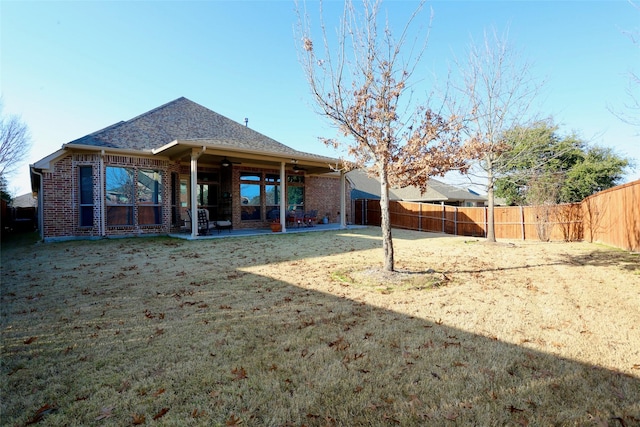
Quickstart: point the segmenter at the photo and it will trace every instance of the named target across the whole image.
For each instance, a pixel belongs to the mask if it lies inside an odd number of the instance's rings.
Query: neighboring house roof
[[[28,207],[37,207],[37,198],[33,197],[32,193],[27,193],[13,198],[10,205],[17,208],[19,207],[23,208]]]
[[[486,197],[470,191],[466,189],[447,184],[430,177],[426,191],[423,195],[418,187],[412,186],[401,188],[390,188],[389,194],[390,200],[414,201],[419,202],[447,202],[470,201],[482,202],[486,201]],[[380,199],[380,182],[377,178],[369,177],[365,171],[359,170],[354,170],[347,173],[347,179],[350,181],[352,189],[352,199]]]

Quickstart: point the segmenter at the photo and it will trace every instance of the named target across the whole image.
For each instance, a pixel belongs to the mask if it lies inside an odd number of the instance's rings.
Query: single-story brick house
[[[32,190],[38,199],[40,234],[44,241],[115,236],[160,235],[177,232],[187,224],[193,237],[198,235],[196,222],[188,222],[189,214],[196,219],[198,209],[206,209],[212,221],[230,221],[234,229],[267,227],[271,221],[282,222],[284,232],[289,211],[316,211],[345,227],[350,205],[348,185],[338,159],[298,151],[182,97],[129,120],[120,122],[63,145],[61,149],[30,166]]]

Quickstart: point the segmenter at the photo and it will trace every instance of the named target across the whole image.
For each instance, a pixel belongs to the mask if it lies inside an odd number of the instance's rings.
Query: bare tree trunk
[[[383,247],[384,265],[384,271],[394,271],[394,253],[392,236],[391,231],[389,207],[389,187],[386,167],[382,165],[380,168],[381,196],[380,200],[381,212],[381,226]]]
[[[487,191],[488,204],[487,211],[487,233],[486,237],[487,241],[492,242],[496,242],[495,231],[495,204],[493,175],[491,169],[487,170],[488,174]]]

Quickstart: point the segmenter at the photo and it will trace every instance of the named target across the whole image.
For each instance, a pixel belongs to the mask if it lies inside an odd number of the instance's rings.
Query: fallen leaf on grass
[[[123,381],[121,385],[117,390],[120,394],[121,393],[128,390],[130,387],[130,382],[126,380],[124,381]]]
[[[196,407],[191,414],[192,418],[197,418],[201,417],[205,415],[205,411],[199,411]]]
[[[444,418],[451,421],[455,421],[459,416],[459,414],[454,412],[451,412],[444,415]]]
[[[163,388],[161,388],[157,390],[153,395],[155,397],[157,397],[164,393],[166,390]]]
[[[242,421],[239,417],[238,419],[233,413],[230,418],[225,422],[225,425],[229,427],[240,426],[238,425],[242,424]]]
[[[163,408],[155,415],[154,415],[153,419],[154,421],[159,419],[163,417],[169,410],[168,408]]]
[[[115,408],[114,406],[109,406],[111,407],[104,407],[102,408],[99,416],[94,419],[97,421],[109,418],[113,415],[112,412]]]
[[[235,380],[247,379],[247,374],[245,369],[242,367],[238,368],[234,368],[231,373],[235,375],[234,381]]]
[[[29,425],[38,423],[43,420],[44,417],[51,414],[56,412],[57,408],[52,406],[48,404],[45,404],[35,412],[34,416],[27,421],[24,425]]]
[[[24,342],[24,344],[28,345],[32,343],[38,339],[38,337],[36,336],[28,338],[22,342]]]
[[[134,425],[140,425],[145,424],[146,420],[144,415],[137,414],[133,414],[132,417],[133,418],[132,423]]]
[[[382,417],[385,421],[390,422],[396,424],[400,424],[400,422],[399,420],[387,415],[385,412],[382,416]]]

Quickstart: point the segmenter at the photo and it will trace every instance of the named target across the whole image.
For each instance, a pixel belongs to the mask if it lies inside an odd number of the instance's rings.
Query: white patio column
[[[340,175],[340,228],[346,228],[347,224],[346,223],[346,176],[345,172],[341,168]]]
[[[286,232],[286,174],[285,169],[286,163],[281,161],[280,166],[280,209],[279,207],[280,213],[280,223],[282,227],[282,233]]]
[[[196,238],[198,234],[197,197],[197,161],[199,157],[203,154],[206,149],[204,146],[200,149],[192,148],[191,159],[190,187],[191,189],[190,198],[191,208],[190,206],[191,214],[191,234],[192,238]]]

